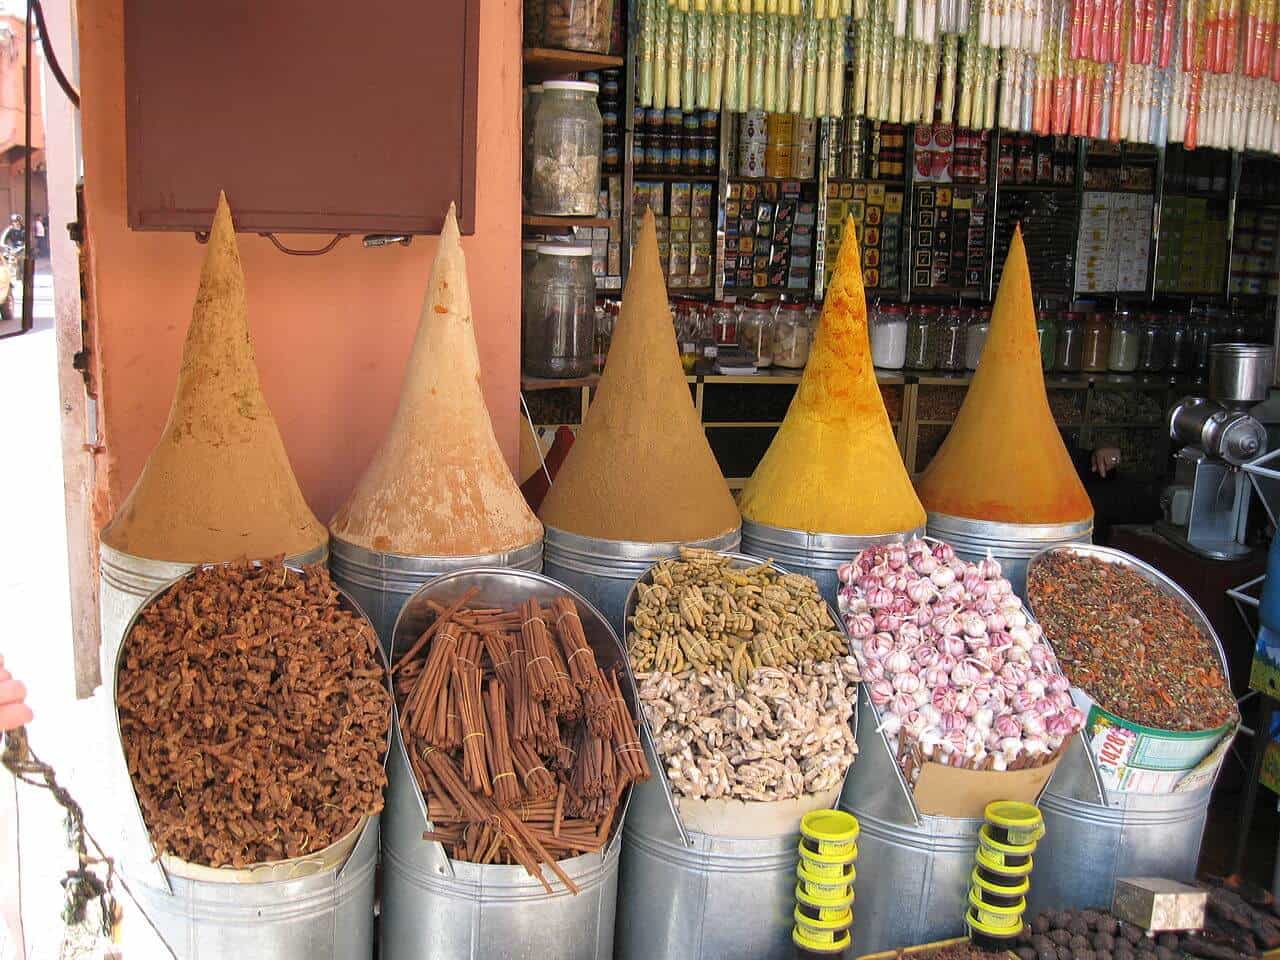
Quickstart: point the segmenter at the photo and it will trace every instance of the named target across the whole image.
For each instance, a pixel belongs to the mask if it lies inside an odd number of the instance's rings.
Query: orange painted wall
[[[264,391],[277,419],[301,487],[320,519],[326,522],[351,489],[391,419],[417,321],[435,239],[416,237],[411,246],[367,250],[350,238],[324,257],[286,257],[263,238],[241,234],[239,238],[247,285],[251,324]],[[98,523],[103,524],[133,485],[165,422],[175,381],[204,249],[191,236],[127,230],[122,0],[78,0],[85,189],[91,258],[91,293],[102,450],[98,464]],[[476,234],[465,239],[486,399],[508,462],[516,461],[519,375],[520,7],[516,0],[487,0],[481,4]],[[316,246],[317,237],[283,237],[295,246]]]

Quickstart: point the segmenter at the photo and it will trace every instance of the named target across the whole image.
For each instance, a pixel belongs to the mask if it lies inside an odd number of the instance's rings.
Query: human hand
[[[4,667],[3,656],[0,656],[0,732],[8,732],[30,722],[33,718],[32,712],[25,703],[26,691],[25,685],[13,677]]]
[[[1092,457],[1092,471],[1104,479],[1110,470],[1118,469],[1121,461],[1121,454],[1118,447],[1100,447],[1094,450]]]

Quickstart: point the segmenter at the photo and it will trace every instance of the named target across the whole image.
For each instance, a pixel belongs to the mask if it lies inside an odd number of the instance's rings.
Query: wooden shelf
[[[1054,184],[999,184],[998,189],[1001,193],[1010,192],[1016,193],[1020,192],[1031,193],[1074,193],[1076,188],[1070,185]]]
[[[527,391],[536,391],[553,389],[589,387],[596,385],[599,381],[599,375],[594,374],[579,378],[553,379],[547,379],[521,375],[521,389]]]
[[[625,64],[623,58],[605,55],[547,48],[524,48],[523,59],[527,81],[551,78],[561,75],[621,67]]]
[[[635,171],[634,180],[638,182],[650,181],[657,182],[717,182],[719,178],[717,173],[695,173],[645,172]]]
[[[792,183],[802,185],[814,185],[818,182],[816,178],[780,177],[756,177],[736,175],[731,173],[727,175],[727,179],[732,182],[747,184],[787,184]]]
[[[567,230],[576,227],[608,227],[613,225],[613,221],[608,218],[571,216],[553,216],[524,214],[521,219],[522,225],[527,227],[546,228],[562,228]]]

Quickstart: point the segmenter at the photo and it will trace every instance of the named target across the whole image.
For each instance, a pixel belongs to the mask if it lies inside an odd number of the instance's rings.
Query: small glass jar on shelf
[[[870,312],[870,328],[869,335],[873,364],[877,369],[892,370],[902,370],[906,357],[907,325],[907,314],[902,306],[894,304],[887,305],[877,302]]]
[[[1057,312],[1041,308],[1037,313],[1037,333],[1040,350],[1042,370],[1049,371],[1053,369],[1056,350],[1056,343],[1059,326],[1059,316]]]
[[[542,43],[553,48],[602,54],[609,53],[612,30],[614,0],[540,0],[542,7],[541,28]]]
[[[991,321],[991,309],[983,308],[972,310],[965,334],[965,368],[970,371],[976,371],[990,331]]]
[[[710,315],[712,334],[718,344],[722,346],[736,345],[738,341],[738,313],[734,304],[724,301],[717,301],[710,307]]]
[[[595,217],[599,210],[599,197],[603,119],[597,105],[598,84],[576,81],[546,81],[543,86],[534,123],[528,203],[529,212],[540,215]]]
[[[1112,318],[1108,360],[1108,369],[1114,373],[1133,373],[1137,368],[1139,356],[1137,324],[1129,311],[1121,310],[1115,313]]]
[[[530,376],[555,379],[584,377],[592,373],[595,351],[595,284],[591,266],[591,247],[543,243],[537,250],[538,259],[530,273],[524,292],[524,327],[523,334],[524,372]]]
[[[1172,313],[1166,318],[1165,331],[1166,357],[1165,370],[1171,374],[1185,374],[1191,369],[1192,359],[1192,343],[1191,332],[1185,315],[1181,313]]]
[[[935,346],[937,309],[915,304],[908,309],[907,324],[907,337],[904,367],[912,371],[921,372],[932,370],[935,364],[936,344]]]
[[[705,344],[705,339],[701,315],[696,302],[680,298],[672,299],[670,306],[683,369],[687,375],[694,375],[698,361],[702,358]]]
[[[738,323],[739,333],[739,345],[755,357],[755,367],[763,369],[771,367],[773,363],[773,307],[770,303],[753,302],[747,304],[743,309]]]
[[[1064,315],[1057,331],[1053,370],[1062,373],[1077,373],[1081,371],[1083,360],[1083,329],[1076,314],[1068,312]]]
[[[1084,319],[1081,370],[1087,373],[1102,373],[1108,370],[1110,331],[1106,316],[1099,312],[1094,311],[1087,314]]]
[[[959,307],[943,309],[938,315],[936,326],[936,350],[934,367],[937,371],[947,373],[963,372],[965,368],[966,352],[966,322],[965,311]]]
[[[774,318],[774,324],[772,358],[775,366],[791,369],[800,369],[805,367],[810,351],[813,334],[807,305],[796,303],[785,303],[780,306]]]
[[[1137,371],[1146,374],[1155,374],[1164,371],[1166,363],[1166,338],[1164,325],[1159,315],[1155,313],[1147,313],[1138,325],[1138,358]]]

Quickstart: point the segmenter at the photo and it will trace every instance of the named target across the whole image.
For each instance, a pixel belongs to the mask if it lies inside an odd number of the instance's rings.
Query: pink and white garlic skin
[[[901,741],[918,744],[925,758],[957,767],[1006,769],[1023,758],[1051,753],[1083,726],[1084,714],[1072,704],[1069,685],[1038,624],[1030,619],[994,557],[971,563],[957,557],[952,546],[914,538],[906,543],[872,547],[839,568],[839,606],[860,664],[870,700],[881,712],[880,728],[896,754]]]

